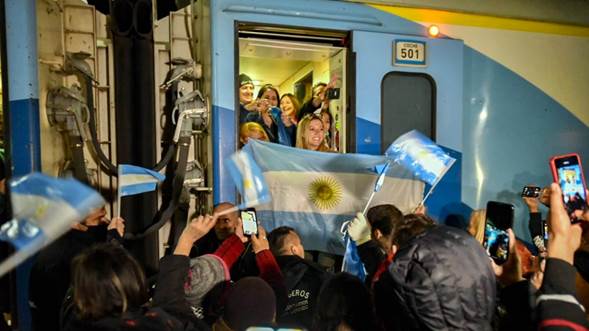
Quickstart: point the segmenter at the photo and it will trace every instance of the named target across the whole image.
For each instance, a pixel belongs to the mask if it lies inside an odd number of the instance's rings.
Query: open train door
[[[436,188],[426,205],[430,214],[443,222],[449,214],[457,214],[461,209],[461,153],[462,149],[463,97],[463,41],[439,38],[434,39],[415,36],[359,31],[353,31],[352,35],[353,67],[355,76],[354,112],[355,121],[351,121],[355,134],[351,141],[357,153],[380,154],[400,135],[413,129],[417,129],[446,149],[457,161]]]

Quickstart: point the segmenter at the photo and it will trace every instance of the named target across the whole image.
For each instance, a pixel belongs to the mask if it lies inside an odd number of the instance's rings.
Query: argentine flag
[[[411,171],[422,180],[430,185],[435,186],[437,183],[454,163],[455,159],[446,154],[442,149],[428,138],[416,130],[413,130],[400,136],[389,146],[385,152],[386,157],[399,163]]]
[[[344,251],[344,241],[340,231],[342,223],[353,218],[356,213],[363,210],[370,196],[374,191],[378,175],[374,170],[376,166],[387,163],[388,159],[383,156],[352,154],[324,153],[294,148],[276,144],[252,140],[241,150],[252,156],[263,172],[273,201],[257,207],[258,219],[265,228],[270,230],[283,225],[293,227],[300,235],[306,249],[323,251],[342,255]],[[417,206],[423,197],[424,185],[414,174],[397,164],[391,164],[382,183],[382,188],[375,194],[371,206],[382,204],[393,204],[404,212],[410,212]]]
[[[157,172],[144,168],[136,166],[124,164],[120,164],[118,170],[118,180],[119,198],[125,196],[133,195],[155,190],[157,188],[157,184],[165,179],[165,176]]]
[[[226,163],[227,168],[242,198],[242,203],[236,208],[243,209],[256,206],[260,204],[270,202],[271,198],[268,188],[261,170],[253,159],[251,155],[242,151],[238,151],[232,155],[230,159]]]
[[[14,218],[0,227],[0,240],[10,242],[15,248],[15,253],[5,261],[0,264],[0,276],[6,273],[69,230],[71,225],[84,219],[91,211],[104,205],[104,200],[97,192],[74,179],[57,179],[38,173],[33,173],[10,181],[10,195]]]

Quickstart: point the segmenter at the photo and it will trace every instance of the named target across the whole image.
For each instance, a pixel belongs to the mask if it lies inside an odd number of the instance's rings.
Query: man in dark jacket
[[[304,249],[299,236],[294,229],[286,226],[282,226],[273,230],[268,236],[271,252],[274,254],[283,274],[288,295],[287,305],[282,315],[277,317],[278,323],[290,326],[300,326],[310,329],[317,299],[322,285],[328,274],[320,267],[311,262],[304,259]]]
[[[381,277],[375,288],[377,311],[387,330],[490,330],[495,306],[496,289],[495,276],[488,257],[482,246],[466,232],[459,229],[443,226],[436,226],[415,237],[400,247],[388,269]]]

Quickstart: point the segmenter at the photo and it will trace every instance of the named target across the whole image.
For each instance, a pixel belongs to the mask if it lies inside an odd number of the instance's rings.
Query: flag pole
[[[422,200],[417,206],[414,211],[415,213],[420,206],[424,205],[424,204],[427,199],[433,192],[435,188],[454,163],[454,161],[453,160],[447,168],[439,175],[435,183],[433,184],[428,192]]]
[[[363,210],[362,214],[365,215],[375,195],[376,191],[374,190],[373,190]]]
[[[117,186],[117,207],[115,217],[120,217],[121,203],[121,168],[119,165],[118,169]]]
[[[384,166],[384,167],[379,174],[376,181],[375,180],[375,185],[373,190],[363,210],[362,214],[365,215],[375,195],[380,189],[383,185],[386,174],[390,165],[391,161],[387,161],[387,162]]]

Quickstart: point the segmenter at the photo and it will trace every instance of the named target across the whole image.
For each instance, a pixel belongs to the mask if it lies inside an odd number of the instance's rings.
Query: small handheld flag
[[[364,282],[367,274],[365,267],[361,260],[359,255],[357,245],[350,237],[346,232],[344,240],[346,244],[346,248],[342,264],[342,272],[346,272],[353,275],[357,277]]]
[[[0,276],[8,272],[41,249],[67,232],[72,224],[82,220],[88,213],[106,203],[97,192],[74,179],[57,179],[38,173],[33,173],[10,181],[11,200],[14,218],[0,227],[0,240],[10,242],[15,248],[15,253],[0,264]]]
[[[157,184],[163,181],[166,177],[157,172],[144,168],[136,166],[124,164],[120,164],[118,167],[118,173],[117,216],[120,216],[121,197],[126,196],[134,195],[146,192],[153,191],[157,188]]]
[[[455,159],[446,154],[442,149],[428,138],[416,130],[413,130],[399,137],[389,146],[385,152],[385,156],[391,160],[399,163],[420,179],[431,186],[428,192],[418,206],[423,205],[426,200],[444,175],[454,163]]]
[[[433,186],[439,181],[456,160],[447,154],[441,148],[424,135],[415,130],[412,130],[396,139],[385,151],[385,156],[391,160],[399,163],[409,170],[416,176],[425,182]]]
[[[234,154],[231,157],[226,163],[227,168],[238,190],[242,197],[242,202],[237,208],[242,209],[251,207],[271,201],[271,197],[265,180],[262,172],[260,168],[251,156],[247,153],[243,151],[239,151]]]

